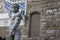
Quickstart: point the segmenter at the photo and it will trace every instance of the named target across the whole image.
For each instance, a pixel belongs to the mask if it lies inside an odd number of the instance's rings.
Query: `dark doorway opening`
[[[2,38],[2,40],[6,40],[6,38]]]
[[[2,37],[0,37],[0,40],[2,40]]]
[[[4,38],[0,37],[0,40],[6,40],[6,38]]]

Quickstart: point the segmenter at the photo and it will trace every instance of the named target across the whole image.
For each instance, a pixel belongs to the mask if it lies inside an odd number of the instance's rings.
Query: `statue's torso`
[[[13,26],[15,24],[15,22],[17,22],[17,20],[16,20],[18,18],[18,19],[21,19],[22,17],[20,13],[16,13],[16,14],[12,15],[12,17],[11,17],[12,19],[11,19],[11,23],[10,24],[12,24],[10,25],[10,31],[12,31],[13,28],[15,27]],[[19,20],[18,20],[19,21]],[[17,28],[18,28],[18,27]]]

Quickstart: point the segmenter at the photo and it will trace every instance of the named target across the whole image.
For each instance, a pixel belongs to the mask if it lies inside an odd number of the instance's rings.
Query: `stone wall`
[[[0,37],[5,38],[6,38],[6,37],[8,33],[6,30],[7,30],[7,27],[1,27],[0,30]]]
[[[28,33],[24,36],[27,36],[25,39],[28,40],[59,40],[60,38],[59,34],[60,35],[59,31],[60,33],[60,24],[59,26],[60,20],[60,1],[56,0],[43,0],[37,1],[33,0],[35,1],[28,1],[27,15],[27,21],[26,19],[27,24],[26,22],[26,27],[25,27],[27,32],[25,33]],[[29,36],[29,32],[30,22],[30,17],[31,13],[33,13],[34,12],[39,12],[40,14],[40,20],[41,18],[40,23],[40,38],[34,38],[28,37]]]

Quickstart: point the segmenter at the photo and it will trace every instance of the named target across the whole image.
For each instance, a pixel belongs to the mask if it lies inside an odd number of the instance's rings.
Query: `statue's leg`
[[[14,40],[15,36],[15,31],[13,34],[13,31],[10,35],[10,40]]]
[[[12,36],[11,34],[11,39],[9,40],[14,40],[14,35],[15,37],[14,33]]]
[[[15,36],[15,40],[21,40],[21,36],[20,38],[21,34],[20,29],[16,29]]]

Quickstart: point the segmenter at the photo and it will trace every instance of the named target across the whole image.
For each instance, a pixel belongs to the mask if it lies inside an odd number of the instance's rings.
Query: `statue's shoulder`
[[[17,14],[17,17],[21,17],[21,13],[19,11]]]

